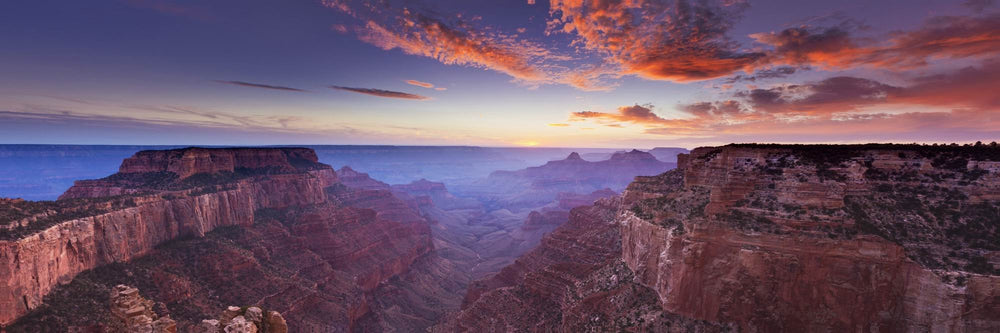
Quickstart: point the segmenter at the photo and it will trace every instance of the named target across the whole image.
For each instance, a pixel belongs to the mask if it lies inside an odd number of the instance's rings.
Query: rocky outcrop
[[[124,285],[118,285],[113,288],[110,296],[111,312],[114,320],[106,326],[110,332],[123,332],[177,333],[177,323],[166,314],[159,314],[154,311],[154,302],[142,297],[136,288]]]
[[[0,306],[11,310],[0,313],[0,322],[8,322],[40,304],[43,298],[57,283],[65,283],[81,271],[114,262],[126,261],[148,253],[159,244],[183,236],[201,236],[221,226],[254,224],[254,210],[266,208],[280,208],[321,203],[326,200],[324,189],[335,177],[329,169],[293,174],[274,175],[263,179],[246,179],[223,185],[215,185],[185,191],[137,197],[135,206],[112,210],[95,215],[58,222],[33,234],[17,239],[0,241],[0,278],[6,285],[0,289]]]
[[[387,185],[363,189],[345,186],[330,167],[308,163],[309,158],[294,159],[307,154],[296,151],[280,154],[270,153],[257,159],[235,153],[234,171],[198,168],[199,172],[187,177],[159,177],[160,171],[143,170],[106,177],[111,186],[139,191],[142,195],[70,198],[58,201],[59,205],[103,205],[96,215],[53,222],[51,218],[24,218],[25,213],[43,210],[19,210],[11,214],[29,222],[29,228],[50,222],[52,226],[1,244],[0,276],[12,287],[0,290],[15,312],[3,312],[10,320],[31,309],[39,308],[10,328],[14,331],[47,331],[93,326],[93,319],[103,317],[101,309],[86,305],[67,306],[120,282],[141,287],[153,299],[163,301],[183,332],[212,326],[213,332],[268,332],[281,321],[289,331],[348,331],[358,328],[363,318],[374,317],[373,294],[391,279],[410,272],[412,264],[434,250],[429,223],[416,209],[416,203],[396,197]],[[204,323],[200,320],[227,304],[250,304],[249,308]],[[277,156],[285,156],[294,171],[270,162]],[[187,149],[182,153],[148,153],[154,156],[191,156]],[[211,159],[229,155],[213,150],[207,157]],[[268,309],[282,312],[277,317],[256,309]],[[195,161],[206,157],[197,153]]]
[[[260,308],[255,306],[245,307],[230,306],[220,314],[219,319],[204,319],[197,327],[197,332],[204,333],[288,333],[288,326],[286,321],[278,311],[265,311]]]
[[[573,211],[569,221],[547,236],[538,247],[492,277],[472,284],[462,309],[434,329],[441,331],[717,331],[885,331],[989,332],[1000,330],[1000,271],[997,264],[1000,200],[1000,150],[986,146],[952,147],[872,145],[854,146],[821,146],[734,145],[717,148],[701,148],[678,158],[681,168],[653,177],[638,177],[623,194],[619,205],[601,204]],[[588,219],[583,212],[605,212]]]
[[[1000,282],[997,250],[1000,174],[985,167],[996,164],[1000,154],[987,148],[910,146],[732,146],[697,149],[681,159],[683,168],[656,177],[640,178],[627,189],[619,220],[622,226],[623,259],[636,274],[636,281],[655,290],[663,310],[688,317],[715,322],[733,322],[746,331],[864,331],[883,330],[977,332],[1000,330]]]
[[[654,291],[632,281],[632,272],[620,261],[621,237],[614,219],[618,206],[618,201],[602,200],[594,205],[574,209],[568,221],[543,239],[540,245],[494,276],[474,283],[466,295],[462,310],[449,316],[431,330],[435,332],[491,332],[508,331],[579,332],[638,331],[663,331],[670,330],[711,332],[724,330],[723,326],[688,319],[661,311]]]
[[[175,174],[182,179],[201,173],[213,174],[223,172],[236,172],[242,170],[267,170],[271,172],[297,172],[305,169],[321,167],[315,152],[311,149],[305,148],[186,148],[171,150],[151,150],[141,151],[129,158],[124,160],[119,170],[119,174],[169,172]]]
[[[659,160],[664,162],[677,163],[677,156],[681,154],[685,154],[689,153],[689,150],[684,148],[668,147],[657,147],[647,151]]]

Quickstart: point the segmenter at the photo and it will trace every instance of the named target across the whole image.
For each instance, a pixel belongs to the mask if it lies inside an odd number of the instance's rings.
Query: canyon
[[[698,149],[679,157],[679,168],[654,177],[638,177],[617,201],[604,201],[587,208],[576,208],[569,221],[544,239],[540,246],[491,278],[474,282],[461,309],[434,328],[438,331],[878,331],[994,332],[1000,329],[1000,232],[1000,148],[985,146],[856,145],[834,146],[731,145]]]
[[[320,163],[314,150],[303,148],[187,148],[138,152],[122,162],[118,173],[99,179],[78,181],[54,202],[4,199],[3,247],[0,252],[5,264],[0,275],[12,287],[4,289],[5,323],[21,317],[10,330],[62,330],[68,327],[99,329],[111,316],[102,305],[72,300],[94,298],[119,284],[135,286],[151,298],[162,302],[181,330],[192,329],[204,315],[233,304],[254,305],[281,311],[292,330],[416,330],[433,325],[447,309],[458,309],[469,282],[492,274],[535,246],[542,236],[567,220],[569,208],[618,194],[608,188],[584,193],[554,191],[550,200],[533,206],[488,208],[478,199],[454,196],[444,184],[420,179],[407,184],[390,185],[347,167],[337,170]]]
[[[0,243],[0,277],[8,286],[0,296],[8,331],[103,329],[111,317],[106,295],[118,285],[134,286],[175,321],[179,331],[187,331],[230,306],[254,306],[281,314],[291,331],[414,331],[451,332],[506,331],[699,331],[893,331],[990,332],[1000,330],[1000,148],[994,146],[850,145],[731,145],[696,149],[668,163],[642,151],[614,152],[606,161],[588,162],[579,154],[517,171],[499,171],[473,183],[446,184],[422,179],[390,185],[349,167],[333,170],[308,149],[188,149],[142,152],[124,161],[116,175],[78,183],[54,203],[4,199]]]

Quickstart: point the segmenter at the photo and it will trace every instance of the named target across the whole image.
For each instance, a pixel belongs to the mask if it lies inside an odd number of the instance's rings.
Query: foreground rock
[[[627,188],[619,205],[604,206],[604,235],[614,235],[620,246],[594,235],[601,223],[580,224],[586,220],[576,209],[568,222],[543,240],[542,245],[493,277],[475,284],[467,294],[465,307],[435,329],[442,331],[534,330],[543,331],[668,331],[663,322],[680,331],[736,329],[742,331],[874,331],[996,332],[1000,327],[1000,148],[979,146],[953,147],[874,145],[848,146],[821,146],[734,145],[717,148],[700,148],[679,159],[680,168],[654,177],[641,177]],[[647,292],[623,294],[620,286],[632,284],[626,290]],[[587,211],[602,211],[599,204]]]
[[[869,331],[890,328],[918,331],[984,332],[1000,330],[1000,270],[996,269],[1000,259],[1000,149],[985,147],[875,146],[747,146],[696,149],[682,161],[682,169],[656,177],[642,178],[627,189],[621,217],[624,261],[636,272],[637,281],[656,290],[664,310],[697,319],[737,323],[744,330],[775,331]]]
[[[317,163],[309,150],[283,149],[190,149],[136,154],[137,161],[123,163],[123,172],[99,181],[78,182],[82,189],[70,189],[67,198],[51,204],[63,207],[82,207],[81,216],[62,219],[62,215],[43,210],[13,222],[0,246],[0,293],[5,323],[34,309],[38,309],[9,328],[13,331],[61,331],[71,326],[87,326],[111,316],[106,307],[85,300],[100,299],[117,284],[137,285],[151,298],[164,303],[182,331],[193,328],[207,315],[229,304],[248,304],[282,312],[292,331],[349,330],[372,311],[370,296],[381,284],[408,271],[412,263],[433,249],[428,222],[408,204],[384,190],[355,190],[342,185],[330,167]],[[206,167],[206,161],[223,161]],[[132,194],[102,197],[110,193]],[[122,199],[135,204],[122,206]]]
[[[620,258],[622,244],[618,226],[614,220],[620,201],[605,199],[591,206],[577,208],[572,211],[568,221],[543,239],[540,245],[491,278],[475,282],[469,289],[462,310],[449,316],[443,323],[433,328],[433,332],[502,332],[506,331],[581,332],[661,331],[669,330],[714,332],[727,330],[726,326],[692,320],[663,311],[659,306],[655,291],[633,281],[633,274]]]
[[[124,285],[118,285],[113,288],[110,296],[111,310],[113,319],[107,328],[112,332],[123,332],[177,333],[177,328],[176,322],[170,318],[168,314],[154,312],[155,303],[142,297],[136,288]]]

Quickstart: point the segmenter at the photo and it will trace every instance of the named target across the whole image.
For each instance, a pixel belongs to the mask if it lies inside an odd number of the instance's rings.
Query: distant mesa
[[[307,148],[191,148],[164,150],[154,150],[140,151],[133,156],[123,161],[119,173],[172,172],[182,179],[201,173],[235,172],[239,170],[269,170],[273,172],[292,172],[322,167],[314,151]]]

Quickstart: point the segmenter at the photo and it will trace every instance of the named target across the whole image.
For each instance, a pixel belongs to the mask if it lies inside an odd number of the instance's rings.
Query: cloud
[[[633,74],[648,79],[686,82],[710,79],[727,75],[740,70],[752,70],[765,55],[757,52],[743,52],[725,35],[748,6],[740,1],[729,1],[720,4],[709,1],[690,2],[685,0],[671,1],[645,0],[621,1],[588,1],[554,0],[551,4],[550,12],[553,19],[548,22],[549,31],[576,34],[575,43],[586,49],[607,56],[606,60],[619,66],[622,74]]]
[[[425,88],[434,88],[434,84],[415,80],[406,80],[405,82],[408,84]]]
[[[736,93],[737,97],[743,98],[757,111],[775,113],[823,114],[834,112],[851,111],[861,106],[884,103],[890,94],[895,93],[899,88],[868,79],[844,76],[838,76],[807,84],[782,86],[765,89],[754,89]]]
[[[987,61],[980,65],[940,74],[912,77],[908,85],[892,85],[869,79],[849,76],[837,76],[813,82],[753,89],[734,92],[729,99],[682,104],[675,108],[685,116],[666,119],[654,113],[652,105],[636,105],[619,107],[616,112],[579,111],[570,114],[570,121],[592,120],[604,125],[628,123],[645,126],[645,133],[667,135],[697,137],[716,137],[722,135],[745,135],[751,133],[771,135],[795,134],[799,135],[849,133],[907,132],[925,129],[964,128],[974,132],[997,133],[1000,128],[990,129],[1000,121],[995,115],[1000,109],[1000,97],[987,87],[1000,86],[1000,61]],[[981,123],[977,123],[974,117],[981,117]]]
[[[860,66],[902,70],[925,66],[932,60],[995,56],[1000,48],[1000,20],[1000,13],[981,16],[939,16],[928,19],[920,28],[910,31],[890,33],[885,42],[855,38],[843,27],[818,28],[802,27],[789,28],[779,32],[750,35],[757,41],[775,48],[769,55],[770,63],[797,65],[813,65],[828,69],[842,69]]]
[[[930,18],[916,29],[869,37],[856,36],[865,27],[840,13],[813,18],[787,29],[749,35],[756,43],[742,45],[729,35],[750,4],[744,0],[605,0],[599,1],[551,0],[544,40],[526,36],[518,27],[506,33],[501,27],[487,25],[480,16],[429,9],[431,5],[399,0],[385,0],[376,4],[360,0],[321,0],[324,5],[353,17],[356,23],[341,30],[353,31],[360,40],[386,50],[399,50],[404,53],[434,59],[444,64],[479,68],[503,73],[530,87],[548,84],[565,84],[588,92],[613,90],[627,76],[681,83],[726,78],[719,87],[730,89],[734,83],[789,77],[804,69],[837,71],[863,66],[900,71],[921,67],[939,59],[982,58],[995,55],[1000,46],[1000,14],[969,16],[942,16]],[[977,8],[991,4],[986,0],[971,0],[968,5]],[[811,26],[830,20],[842,22],[830,27]],[[559,33],[570,38],[555,38]]]
[[[286,91],[301,92],[308,92],[305,90],[282,86],[277,86],[264,84],[254,83],[239,81],[233,81],[215,80],[215,82],[225,84],[240,86],[244,87],[261,88],[266,89]]]
[[[805,115],[824,115],[847,112],[874,105],[930,106],[996,110],[1000,108],[1000,97],[986,87],[1000,86],[1000,61],[987,61],[977,67],[970,66],[948,73],[915,77],[909,86],[895,86],[864,78],[844,76],[833,77],[816,82],[737,92],[736,97],[742,98],[756,111],[771,113],[795,113]]]
[[[433,58],[444,64],[468,66],[493,70],[504,73],[518,80],[529,82],[544,82],[549,79],[538,63],[550,54],[546,49],[534,44],[497,31],[488,27],[479,27],[460,16],[447,18],[430,11],[423,11],[403,5],[395,6],[376,6],[363,1],[337,0],[323,0],[324,6],[339,10],[352,16],[362,22],[355,30],[359,39],[386,50],[398,49],[408,54]]]
[[[983,12],[987,8],[992,6],[996,2],[993,0],[967,0],[962,3],[962,5],[976,12]]]
[[[563,123],[549,123],[548,126],[553,127],[569,127],[570,125],[571,124]]]
[[[653,113],[651,105],[637,105],[619,107],[615,113],[608,113],[592,111],[571,112],[570,121],[579,121],[592,119],[616,122],[623,122],[639,124],[662,124],[669,121]]]
[[[420,100],[426,100],[430,98],[428,97],[420,95],[394,91],[371,88],[363,88],[347,87],[331,85],[330,88],[337,90],[347,91],[364,94],[381,97],[405,99]]]
[[[753,75],[745,75],[741,74],[726,78],[724,82],[727,84],[731,84],[739,82],[754,82],[758,80],[762,80],[780,78],[784,78],[796,73],[797,69],[795,67],[787,66],[781,66],[777,67],[754,71]]]

